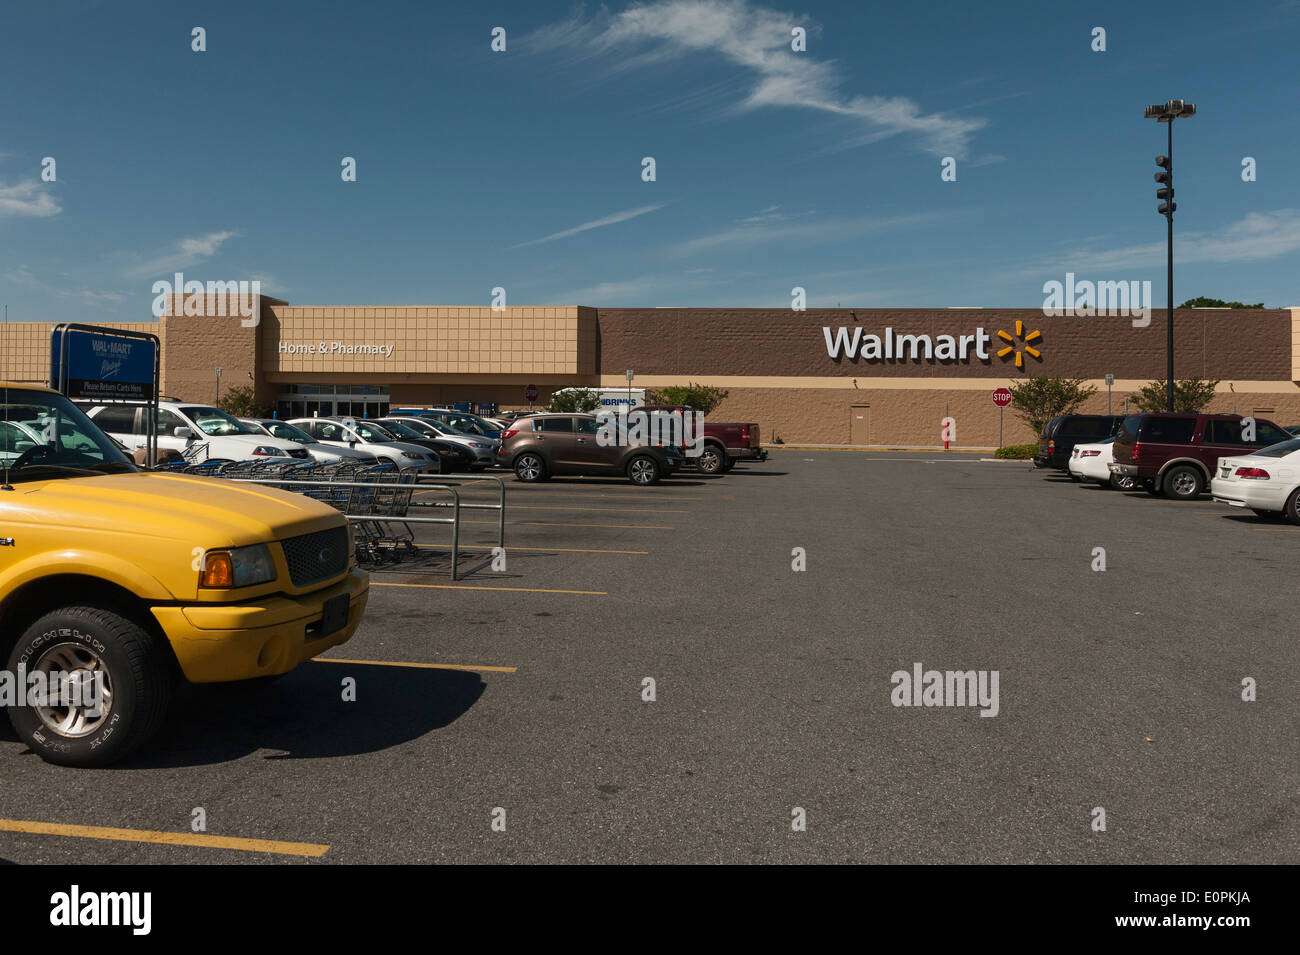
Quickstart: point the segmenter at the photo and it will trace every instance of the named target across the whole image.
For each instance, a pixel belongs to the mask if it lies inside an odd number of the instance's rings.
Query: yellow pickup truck
[[[176,681],[225,682],[276,676],[350,638],[358,626],[368,598],[368,576],[357,568],[347,518],[328,506],[299,494],[218,479],[140,470],[67,397],[29,384],[0,384],[0,662],[0,695],[16,734],[47,762],[73,766],[100,766],[115,762],[147,740],[163,723]]]

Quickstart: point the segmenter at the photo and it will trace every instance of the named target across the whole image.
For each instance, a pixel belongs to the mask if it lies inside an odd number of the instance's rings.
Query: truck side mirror
[[[192,430],[186,426],[176,426],[173,430],[173,435],[179,438],[188,439],[193,436]]]

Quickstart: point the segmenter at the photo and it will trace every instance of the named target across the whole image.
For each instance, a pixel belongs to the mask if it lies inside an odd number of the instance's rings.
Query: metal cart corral
[[[488,510],[497,511],[495,547],[504,547],[505,487],[501,478],[474,477],[475,481],[497,484],[497,502],[464,502],[460,491],[454,484],[419,480],[414,471],[400,471],[387,464],[360,468],[343,465],[283,466],[281,474],[268,464],[228,466],[207,472],[213,476],[295,491],[329,504],[346,515],[354,530],[358,559],[373,562],[389,560],[396,562],[416,556],[420,551],[411,525],[444,524],[451,526],[451,578],[460,580],[460,526],[462,510]],[[450,516],[427,516],[410,513],[413,507],[450,508]],[[414,494],[432,492],[446,499],[433,502],[413,502]],[[491,562],[490,557],[467,573]]]

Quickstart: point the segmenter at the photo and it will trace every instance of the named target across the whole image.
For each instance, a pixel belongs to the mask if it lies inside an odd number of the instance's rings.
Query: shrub
[[[1174,412],[1195,413],[1202,411],[1212,400],[1219,380],[1208,381],[1197,378],[1175,380],[1174,387]],[[1153,381],[1144,386],[1130,400],[1139,410],[1149,412],[1159,412],[1168,410],[1167,380],[1162,378]]]
[[[599,405],[599,398],[593,390],[584,388],[573,388],[553,393],[547,406],[547,411],[554,413],[592,413]]]
[[[229,389],[219,397],[217,404],[220,409],[238,418],[252,418],[269,417],[269,412],[257,403],[253,386],[247,385],[241,385]]]
[[[1011,459],[1015,460],[1030,459],[1038,452],[1038,444],[1024,444],[1000,447],[995,453],[995,457],[1001,459]]]
[[[1027,379],[1009,386],[1012,396],[1011,405],[1017,414],[1036,434],[1040,434],[1047,422],[1058,415],[1074,413],[1089,398],[1097,392],[1094,386],[1085,386],[1083,378],[1044,377]]]
[[[702,386],[691,383],[686,386],[670,386],[646,391],[646,404],[654,405],[688,406],[708,417],[720,403],[730,395],[727,390],[711,386]]]

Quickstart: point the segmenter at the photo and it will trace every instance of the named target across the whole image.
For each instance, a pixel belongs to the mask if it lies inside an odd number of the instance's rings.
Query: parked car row
[[[1300,437],[1266,419],[1230,414],[1152,412],[1122,416],[1064,415],[1051,419],[1040,436],[1036,466],[1066,471],[1072,478],[1124,490],[1145,489],[1151,494],[1177,500],[1195,500],[1208,490],[1214,500],[1236,507],[1249,508],[1261,516],[1279,514],[1300,525]]]

